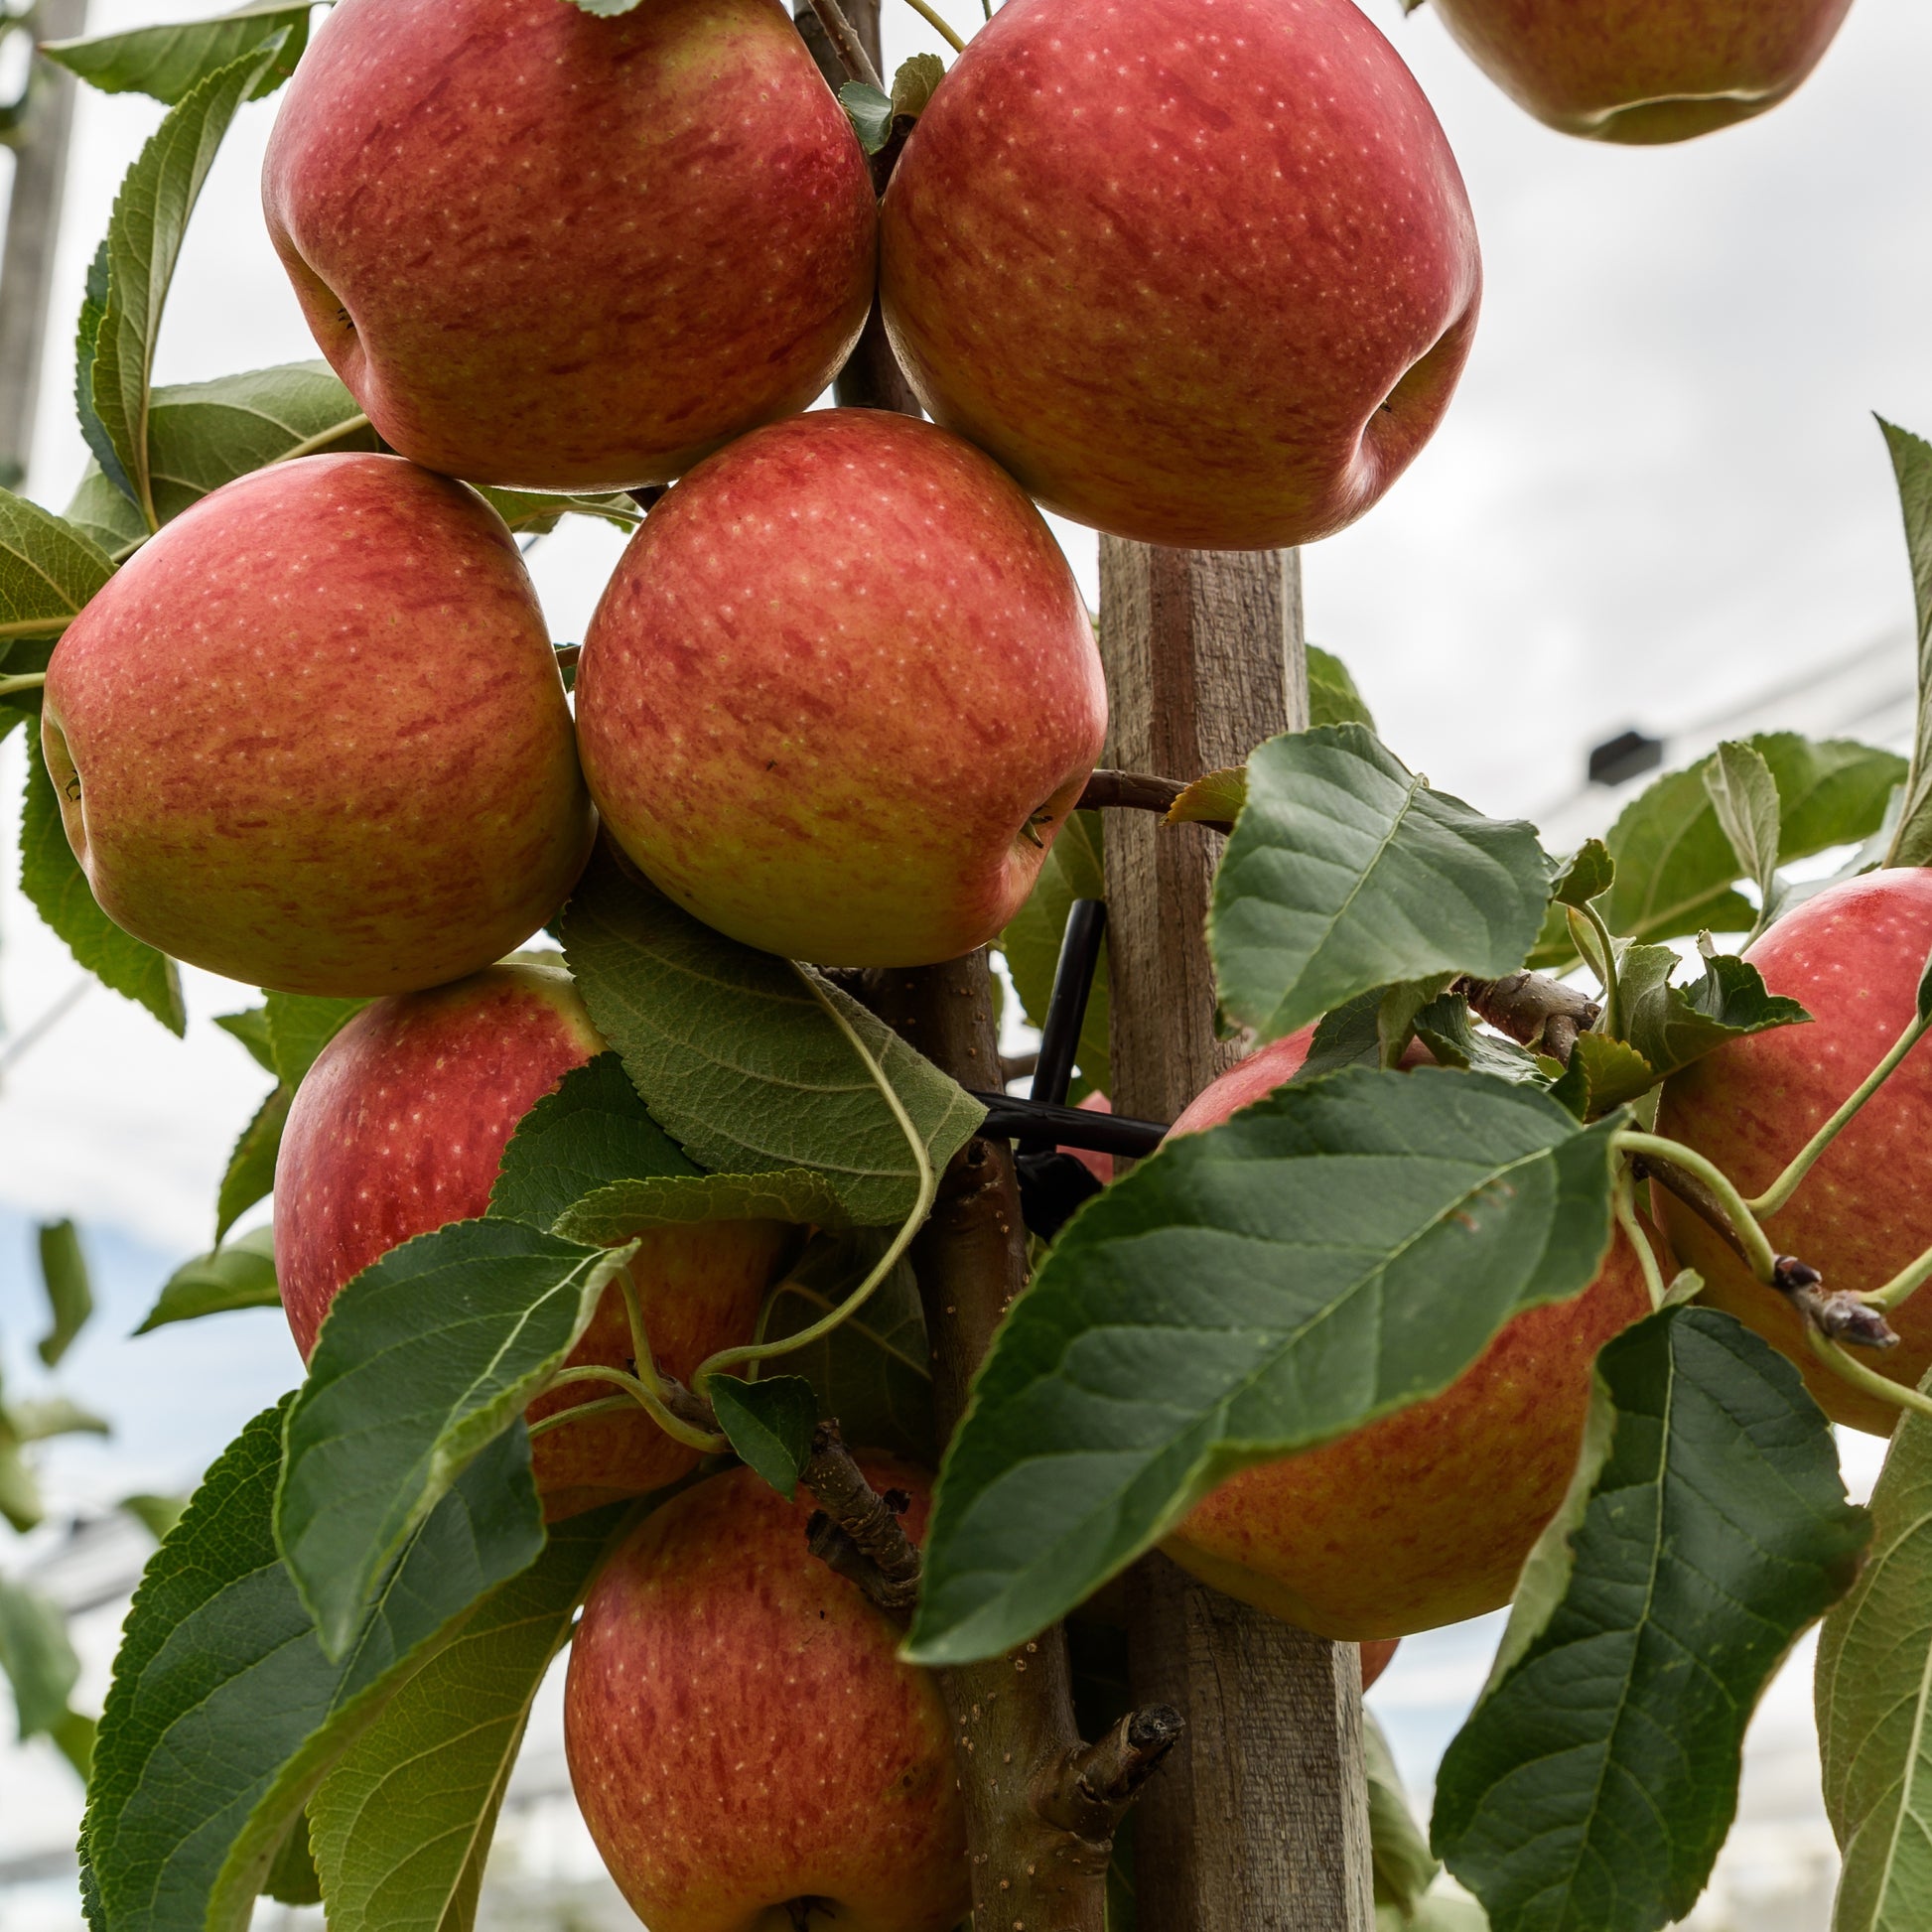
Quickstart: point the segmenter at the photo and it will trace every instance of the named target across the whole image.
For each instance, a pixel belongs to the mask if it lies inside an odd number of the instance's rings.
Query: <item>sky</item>
[[[1892,701],[1874,728],[1896,737],[1910,677],[1910,590],[1889,471],[1871,411],[1932,434],[1932,196],[1924,187],[1932,8],[1860,0],[1820,70],[1792,100],[1761,119],[1679,148],[1602,148],[1546,131],[1510,103],[1461,56],[1426,6],[1405,21],[1395,0],[1363,6],[1411,65],[1442,118],[1468,184],[1486,261],[1485,309],[1462,387],[1438,437],[1378,508],[1304,557],[1310,634],[1348,661],[1398,755],[1486,811],[1560,819],[1568,837],[1607,822],[1614,800],[1576,793],[1587,747],[1631,723],[1690,741],[1752,693],[1842,665],[1874,640],[1892,639],[1860,673]],[[250,1002],[250,992],[191,971],[186,1041],[97,986],[0,1075],[0,1359],[16,1388],[37,1379],[24,1349],[37,1321],[26,1244],[35,1219],[73,1214],[107,1282],[108,1313],[66,1379],[124,1419],[119,1440],[62,1451],[53,1487],[72,1503],[186,1480],[255,1409],[295,1378],[294,1354],[272,1311],[132,1342],[122,1339],[169,1266],[208,1244],[215,1184],[233,1137],[261,1098],[265,1077],[207,1018]],[[256,182],[274,100],[245,107],[213,169],[176,277],[156,366],[160,381],[196,380],[315,353],[261,222]],[[81,92],[30,493],[59,508],[85,463],[70,403],[70,323],[120,176],[163,111],[143,98]],[[69,995],[81,976],[18,896],[10,863],[0,893],[0,1026],[17,1034]],[[614,533],[583,523],[541,543],[530,560],[556,637],[577,639],[621,544]],[[92,32],[205,13],[207,6],[94,0]],[[0,749],[0,845],[14,847],[21,766],[19,736]],[[888,62],[940,45],[897,0],[888,0]],[[1777,723],[1840,722],[1828,690],[1779,700]],[[1091,600],[1097,597],[1092,536],[1057,526]],[[1444,1713],[1473,1692],[1481,1669],[1465,1661]],[[945,0],[963,27],[972,0]]]

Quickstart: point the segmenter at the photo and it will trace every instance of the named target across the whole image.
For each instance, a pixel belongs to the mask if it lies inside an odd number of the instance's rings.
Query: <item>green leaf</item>
[[[133,1517],[145,1527],[157,1543],[165,1539],[182,1518],[190,1499],[185,1496],[139,1492],[121,1498],[116,1506]]]
[[[210,491],[255,470],[304,455],[378,448],[376,439],[357,403],[325,362],[318,360],[279,365],[197,383],[154,388],[149,399],[149,443],[151,483],[157,520],[164,525]],[[145,519],[126,493],[98,467],[89,467],[65,513],[110,555],[119,556],[142,543],[149,534]]]
[[[605,849],[592,862],[564,915],[567,960],[597,1029],[617,1050],[649,1111],[703,1169],[744,1175],[806,1168],[821,1172],[854,1224],[901,1223],[915,1203],[919,1182],[907,1141],[868,1070],[793,965],[726,938],[699,923],[646,884],[629,878]],[[934,1170],[942,1169],[984,1120],[984,1108],[857,1003],[822,981],[827,996],[882,1065],[923,1140]]]
[[[372,1593],[410,1534],[422,1523],[466,1464],[512,1424],[565,1360],[595,1312],[604,1288],[634,1250],[590,1249],[507,1219],[459,1222],[394,1248],[345,1285],[325,1320],[306,1382],[289,1413],[275,1519],[277,1541],[327,1653],[341,1658],[360,1625]]]
[[[29,732],[28,776],[21,822],[22,890],[44,920],[67,945],[77,963],[111,989],[142,1006],[175,1035],[185,1035],[186,1017],[178,968],[172,959],[121,930],[99,907],[68,840],[61,817],[59,800],[43,759],[37,732]]]
[[[891,90],[892,106],[895,114],[914,118],[923,112],[944,76],[944,63],[936,54],[925,53],[912,56],[900,64],[895,73]]]
[[[1484,819],[1458,800],[1430,789],[1358,724],[1281,736],[1260,747],[1249,760],[1248,798],[1216,876],[1208,932],[1225,1012],[1265,1039],[1282,1036],[1373,987],[1452,972],[1494,978],[1517,969],[1538,937],[1548,899],[1550,867],[1528,824]]]
[[[275,91],[291,74],[307,44],[310,7],[306,4],[251,6],[207,20],[152,27],[107,36],[42,43],[40,51],[92,86],[107,93],[139,91],[172,106],[182,101],[199,83],[222,68],[275,40],[278,52],[248,98],[260,98]]]
[[[127,174],[115,202],[105,242],[106,292],[87,377],[88,399],[128,484],[128,494],[149,529],[159,525],[149,465],[149,377],[166,298],[191,215],[216,152],[241,102],[255,91],[288,45],[291,30],[281,26],[241,57],[204,75],[171,110]]]
[[[275,1269],[272,1227],[262,1226],[184,1264],[169,1278],[150,1311],[133,1333],[141,1334],[171,1323],[234,1310],[281,1306]]]
[[[615,1245],[655,1227],[721,1221],[777,1220],[804,1226],[842,1223],[840,1199],[822,1175],[810,1170],[788,1170],[752,1175],[698,1174],[617,1181],[596,1189],[563,1212],[554,1224],[557,1234],[595,1246]]]
[[[1918,704],[1913,753],[1899,821],[1885,864],[1896,867],[1932,864],[1932,444],[1880,418],[1879,425],[1892,460],[1904,524],[1914,594],[1917,641]]]
[[[1652,1316],[1607,1343],[1598,1355],[1583,1454],[1566,1503],[1530,1557],[1488,1688],[1439,1770],[1433,1841],[1454,1874],[1483,1900],[1496,1932],[1651,1932],[1689,1911],[1733,1819],[1742,1738],[1756,1700],[1797,1635],[1851,1586],[1870,1530],[1863,1512],[1846,1504],[1832,1432],[1790,1363],[1726,1313],[1680,1307]]]
[[[1104,899],[1103,819],[1098,811],[1072,812],[1046,856],[1028,898],[998,940],[1029,1023],[1042,1029],[1067,920],[1075,898]],[[1075,1103],[1093,1091],[1108,1091],[1109,968],[1103,940],[1076,1053],[1078,1075],[1068,1092]]]
[[[723,1374],[711,1377],[704,1387],[721,1428],[740,1458],[789,1501],[811,1456],[813,1436],[820,1418],[819,1400],[811,1382],[797,1375],[782,1375],[753,1383]]]
[[[871,157],[882,152],[891,136],[895,110],[892,97],[876,87],[862,81],[846,81],[838,90],[838,98],[865,153]]]
[[[1316,1026],[1307,1056],[1291,1078],[1294,1083],[1306,1083],[1327,1076],[1349,1066],[1381,1067],[1382,1063],[1381,1015],[1387,989],[1375,988],[1331,1010]]]
[[[1720,955],[1704,960],[1702,976],[1686,986],[1672,985],[1670,977],[1680,962],[1676,953],[1666,946],[1631,945],[1623,948],[1618,966],[1625,1036],[1662,1078],[1733,1038],[1810,1021],[1811,1016],[1796,1000],[1769,994],[1756,967],[1735,956]]]
[[[9,491],[0,490],[0,658],[15,639],[51,636],[64,628],[111,576],[113,565],[88,534],[68,521]],[[40,667],[8,663],[11,672]]]
[[[1306,649],[1311,728],[1353,723],[1375,730],[1374,718],[1342,661],[1331,652],[1311,644]]]
[[[1547,1083],[1542,1063],[1530,1049],[1499,1035],[1477,1029],[1466,1000],[1461,994],[1445,993],[1422,1008],[1415,1016],[1414,1030],[1439,1065],[1480,1072],[1518,1083]]]
[[[57,1365],[93,1312],[94,1306],[86,1263],[71,1219],[42,1224],[38,1233],[39,1261],[51,1316],[50,1330],[37,1345],[42,1362],[50,1368]]]
[[[1393,1904],[1406,1915],[1413,1915],[1441,1868],[1413,1812],[1389,1743],[1372,1713],[1363,1712],[1363,1738],[1375,1898],[1378,1904]]]
[[[23,1741],[37,1735],[52,1735],[69,1712],[69,1700],[79,1678],[79,1664],[68,1635],[65,1618],[58,1605],[39,1591],[0,1576],[0,1668],[11,1684],[18,1720],[18,1736]]]
[[[280,1143],[293,1099],[289,1087],[280,1084],[269,1093],[238,1138],[223,1174],[217,1196],[215,1238],[217,1248],[240,1215],[272,1192]]]
[[[63,1395],[11,1404],[7,1411],[8,1430],[16,1443],[29,1444],[72,1434],[111,1435],[111,1424]]]
[[[277,1071],[267,1025],[265,1007],[256,1007],[229,1015],[215,1016],[213,1024],[237,1039],[259,1066],[272,1075]]]
[[[911,1655],[937,1665],[996,1654],[1056,1620],[1174,1526],[1203,1493],[1244,1466],[1315,1446],[1448,1388],[1518,1311],[1579,1294],[1595,1274],[1610,1237],[1610,1126],[1584,1129],[1543,1093],[1483,1076],[1426,1068],[1405,1075],[1351,1068],[1306,1085],[1291,1083],[1208,1132],[1171,1140],[1070,1222],[999,1332],[940,1477]]]
[[[551,1229],[569,1207],[612,1181],[664,1176],[696,1176],[699,1172],[648,1114],[615,1052],[604,1052],[570,1071],[521,1118],[503,1154],[490,1198],[489,1216],[513,1218]]]
[[[565,514],[574,513],[604,521],[625,531],[633,530],[642,522],[642,513],[632,498],[622,493],[593,495],[514,490],[483,485],[478,489],[514,533],[540,535],[551,531]]]
[[[1212,770],[1190,781],[1168,808],[1163,822],[1170,824],[1198,823],[1228,831],[1239,817],[1247,798],[1247,767],[1243,765]]]
[[[379,1713],[387,1696],[451,1634],[477,1599],[529,1566],[544,1548],[539,1508],[529,1473],[527,1434],[519,1427],[498,1440],[467,1470],[408,1543],[339,1663],[326,1657],[274,1544],[273,1504],[287,1400],[252,1421],[211,1469],[177,1527],[150,1560],[127,1619],[103,1716],[81,1844],[85,1882],[99,1900],[95,1923],[131,1932],[243,1932],[280,1846],[327,1769]]]
[[[104,238],[91,258],[83,286],[83,299],[76,326],[74,394],[78,427],[101,472],[128,504],[128,510],[143,537],[147,531],[146,519],[134,505],[134,485],[95,405],[94,375],[97,345],[106,313],[109,282],[109,246]],[[87,520],[83,526],[111,552],[117,547]]]
[[[262,1886],[262,1895],[281,1903],[296,1905],[318,1904],[322,1902],[321,1882],[310,1852],[308,1819],[305,1812],[297,1817],[277,1852]]]
[[[264,1022],[276,1073],[291,1092],[298,1088],[319,1055],[349,1019],[370,1003],[366,998],[340,998],[268,992],[264,996]]]
[[[1662,1076],[1645,1056],[1628,1043],[1598,1033],[1587,1033],[1578,1037],[1564,1072],[1551,1088],[1551,1095],[1581,1120],[1595,1120],[1636,1099],[1656,1085]]]
[[[1614,883],[1615,863],[1603,841],[1592,837],[1586,841],[1564,865],[1552,887],[1551,896],[1553,902],[1562,906],[1584,907],[1609,890]]]
[[[1777,788],[1768,761],[1753,746],[1740,741],[1725,741],[1702,767],[1707,794],[1742,873],[1758,887],[1761,905],[1768,910],[1775,903],[1781,809]]]
[[[20,1452],[21,1439],[14,1426],[10,1411],[0,1406],[0,1513],[15,1531],[23,1533],[37,1525],[44,1516],[44,1504],[33,1471]]]
[[[621,1504],[570,1519],[552,1529],[548,1547],[532,1569],[501,1587],[400,1690],[328,1774],[310,1805],[311,1841],[328,1891],[330,1932],[457,1932],[474,1924],[476,1897],[500,1803],[537,1689],[570,1633],[572,1616],[613,1534],[637,1519],[634,1508]]]
[[[1826,1618],[1817,1657],[1816,1696],[1825,1805],[1844,1858],[1833,1932],[1899,1932],[1932,1921],[1932,1844],[1922,1824],[1932,1806],[1932,1424],[1908,1411],[1901,1417],[1870,1502],[1874,1533],[1870,1558],[1851,1592]]]

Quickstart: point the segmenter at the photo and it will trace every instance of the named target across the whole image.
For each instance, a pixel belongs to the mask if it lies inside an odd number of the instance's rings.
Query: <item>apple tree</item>
[[[473,1925],[497,1813],[538,1685],[567,1651],[566,1731],[578,1803],[616,1882],[653,1932],[1452,1928],[1654,1932],[1698,1898],[1730,1823],[1748,1716],[1794,1639],[1823,1616],[1819,1711],[1846,1927],[1903,1922],[1924,1890],[1925,1480],[1932,1216],[1914,1130],[1932,1096],[1932,721],[1908,760],[1858,743],[1761,734],[1659,780],[1574,853],[1436,788],[1383,743],[1344,668],[1300,637],[1298,551],[1372,508],[1448,409],[1480,306],[1475,218],[1429,101],[1353,0],[1012,0],[963,45],[882,74],[876,12],[715,0],[343,0],[309,43],[309,8],[274,6],[50,49],[87,82],[170,105],[122,188],[78,320],[75,401],[94,463],[64,513],[0,494],[0,721],[30,727],[22,883],[84,967],[181,1033],[180,960],[263,989],[221,1024],[269,1083],[220,1183],[214,1247],[166,1284],[148,1325],[280,1305],[300,1385],[234,1438],[147,1567],[100,1721],[79,1852],[87,1921],[107,1932],[245,1926],[264,1891],[360,1932]],[[1845,1],[1437,3],[1478,62],[1553,125],[1607,141],[1679,140],[1775,103],[1824,53]],[[325,359],[170,388],[150,379],[169,285],[201,184],[241,103],[284,89],[263,180],[266,222]],[[1359,1695],[1401,1637],[1511,1604],[1507,1635],[1420,1830]],[[583,642],[553,644],[517,550],[572,514],[631,532]],[[1926,658],[1932,657],[1932,447],[1890,427]],[[1870,1512],[1847,1503],[1831,1421],[1895,1436]],[[1101,531],[1099,639],[1038,505]],[[1002,1061],[993,949],[1042,1038],[1031,1068]]]

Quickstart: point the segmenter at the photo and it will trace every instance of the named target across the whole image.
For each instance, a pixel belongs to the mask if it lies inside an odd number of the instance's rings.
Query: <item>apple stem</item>
[[[1745,1204],[1755,1215],[1768,1218],[1785,1206],[1826,1149],[1924,1035],[1932,1018],[1916,1016],[1868,1076],[1810,1139],[1771,1185]]]
[[[951,46],[955,53],[964,53],[964,42],[941,16],[927,4],[927,0],[907,0],[907,4]]]
[[[1690,1148],[1665,1136],[1625,1129],[1612,1136],[1612,1145],[1618,1152],[1641,1157],[1644,1170],[1727,1235],[1755,1278],[1766,1286],[1781,1286],[1777,1280],[1779,1261],[1761,1227],[1733,1183],[1712,1161]],[[1678,1182],[1685,1175],[1702,1184],[1696,1191],[1686,1191]]]
[[[0,698],[40,689],[46,684],[46,672],[33,672],[4,677],[0,677]]]
[[[841,63],[850,76],[882,92],[887,91],[880,72],[860,41],[852,24],[843,11],[838,0],[811,0],[811,5]]]
[[[1593,1027],[1602,1009],[1579,990],[1547,975],[1523,971],[1495,980],[1460,978],[1452,990],[1460,993],[1478,1017],[1508,1036],[1567,1065],[1578,1035]]]
[[[1635,1176],[1632,1163],[1619,1163],[1613,1189],[1613,1202],[1616,1218],[1637,1257],[1645,1279],[1653,1310],[1664,1308],[1669,1292],[1637,1210],[1634,1195]]]
[[[1932,1250],[1927,1250],[1880,1288],[1858,1298],[1868,1308],[1887,1313],[1896,1310],[1932,1276]]]
[[[876,1606],[903,1626],[916,1603],[922,1568],[919,1550],[907,1535],[891,1498],[875,1491],[845,1445],[836,1420],[822,1421],[814,1432],[811,1454],[798,1480],[820,1506],[807,1528],[809,1552],[858,1586]]]
[[[1883,1376],[1853,1357],[1839,1344],[1808,1325],[1806,1332],[1808,1344],[1817,1358],[1842,1378],[1871,1397],[1892,1407],[1918,1415],[1932,1416],[1932,1398],[1912,1387]]]
[[[572,1405],[528,1425],[528,1435],[533,1442],[542,1436],[570,1424],[632,1411],[638,1406],[629,1394],[619,1395],[586,1403]]]
[[[1099,768],[1093,771],[1075,805],[1075,810],[1118,808],[1156,812],[1165,815],[1187,788],[1187,782],[1153,774],[1110,768]],[[1224,823],[1212,829],[1228,829]]]

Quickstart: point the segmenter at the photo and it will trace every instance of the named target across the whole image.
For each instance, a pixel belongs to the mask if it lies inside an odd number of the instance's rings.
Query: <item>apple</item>
[[[1434,11],[1481,69],[1532,115],[1563,132],[1615,143],[1652,144],[1686,140],[1761,113],[1793,93],[1821,60],[1849,10],[1851,0],[1436,0]]]
[[[1657,1129],[1712,1159],[1747,1197],[1763,1190],[1889,1050],[1916,1011],[1916,988],[1932,947],[1932,870],[1886,869],[1831,887],[1786,913],[1744,953],[1772,992],[1799,1000],[1814,1022],[1730,1041],[1671,1078],[1664,1090]],[[1763,1222],[1773,1248],[1819,1268],[1831,1290],[1868,1291],[1879,1287],[1932,1244],[1932,1194],[1923,1148],[1932,1106],[1932,1047],[1921,1040],[1832,1143],[1783,1209]],[[1806,1342],[1802,1317],[1781,1295],[1757,1282],[1707,1224],[1659,1186],[1652,1191],[1676,1251],[1707,1282],[1703,1300],[1736,1315],[1791,1357],[1832,1420],[1884,1436],[1892,1431],[1900,1411],[1856,1389],[1816,1360]],[[1932,1291],[1921,1291],[1888,1317],[1901,1345],[1881,1354],[1859,1349],[1858,1360],[1893,1380],[1914,1387],[1932,1366]]]
[[[823,1923],[839,1932],[952,1932],[971,1908],[964,1814],[953,1765],[948,1717],[932,1676],[896,1658],[899,1633],[857,1589],[806,1551],[807,1496],[788,1502],[748,1468],[711,1477],[657,1509],[614,1554],[591,1589],[572,1647],[565,1698],[565,1740],[572,1782],[585,1821],[615,1881],[651,1932],[780,1932]],[[863,1453],[858,1460],[877,1489],[908,1495],[907,1532],[922,1540],[928,1508],[927,1478],[896,1462]]]
[[[873,295],[877,216],[867,160],[787,14],[771,0],[659,0],[605,19],[558,0],[343,0],[317,34],[285,95],[264,164],[267,224],[319,345],[387,444],[427,466],[487,483],[598,491],[662,482],[753,425],[803,407],[825,386],[859,338]]]
[[[701,920],[754,947],[833,966],[913,966],[957,958],[995,937],[1021,905],[1100,752],[1107,714],[1102,668],[1074,578],[1036,509],[993,463],[948,433],[896,413],[847,409],[813,412],[756,431],[700,466],[659,501],[623,555],[587,627],[576,686],[579,748],[605,825],[639,870]]]
[[[1371,1639],[1359,1645],[1360,1657],[1361,1689],[1365,1693],[1376,1683],[1392,1661],[1399,1646],[1400,1639]]]
[[[568,1072],[605,1048],[566,971],[542,965],[505,963],[434,991],[385,999],[357,1013],[324,1049],[297,1092],[282,1139],[275,1176],[275,1260],[285,1311],[304,1360],[312,1354],[328,1308],[341,1287],[389,1249],[421,1233],[485,1213],[503,1150],[521,1116]],[[682,1380],[713,1351],[751,1340],[763,1295],[786,1249],[791,1230],[774,1221],[665,1227],[647,1232],[630,1266],[657,1364]],[[699,1458],[638,1411],[548,1430],[532,1445],[536,1480],[552,1520],[621,1496],[643,1494],[689,1473]],[[569,1361],[624,1366],[633,1353],[621,1289],[613,1282]],[[615,1393],[600,1384],[574,1384],[539,1397],[527,1412],[533,1420]]]
[[[1459,172],[1432,108],[1398,56],[1350,0],[1008,0],[951,69],[908,138],[883,205],[881,301],[891,344],[927,412],[992,453],[1046,507],[1115,535],[1160,545],[1235,549],[1298,545],[1336,532],[1371,507],[1418,453],[1443,416],[1470,346],[1481,286],[1476,234]]]
[[[1487,1612],[1509,1601],[1530,1549],[1563,1500],[1579,1453],[1597,1347],[1652,1309],[1637,1258],[1619,1233],[1595,1281],[1580,1297],[1517,1314],[1449,1390],[1313,1450],[1247,1469],[1208,1494],[1164,1546],[1175,1561],[1217,1588],[1329,1639],[1361,1641],[1395,1638]],[[1271,1043],[1213,1083],[1184,1110],[1172,1132],[1203,1132],[1288,1079],[1306,1058],[1312,1028]]]
[[[154,535],[81,611],[52,653],[41,737],[70,844],[103,910],[127,931],[177,958],[233,979],[292,993],[366,997],[439,985],[475,970],[514,948],[559,907],[589,855],[594,823],[548,630],[515,544],[499,517],[474,491],[390,455],[312,456],[257,471],[209,494]]]

